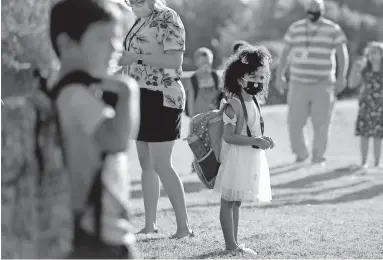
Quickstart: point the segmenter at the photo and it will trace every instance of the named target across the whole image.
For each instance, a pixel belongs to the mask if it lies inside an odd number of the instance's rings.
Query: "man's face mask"
[[[317,20],[321,17],[322,13],[321,11],[307,11],[308,18],[313,22],[319,21]]]

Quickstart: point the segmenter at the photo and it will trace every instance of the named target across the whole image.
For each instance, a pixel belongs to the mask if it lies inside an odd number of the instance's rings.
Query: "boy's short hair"
[[[111,1],[89,0],[63,0],[52,6],[50,17],[50,35],[52,46],[57,56],[60,57],[61,54],[57,44],[57,37],[62,33],[66,33],[73,40],[79,41],[90,25],[97,22],[104,21],[111,21],[117,18],[116,13],[113,12],[112,5],[116,4]]]
[[[196,58],[201,56],[206,57],[208,57],[210,63],[213,63],[213,59],[214,57],[213,52],[209,49],[205,47],[200,47],[202,48],[197,49],[194,54],[194,58],[196,59]]]

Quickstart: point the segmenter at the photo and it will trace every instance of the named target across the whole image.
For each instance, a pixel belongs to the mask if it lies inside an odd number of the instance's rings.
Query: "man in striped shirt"
[[[284,37],[286,43],[277,72],[277,87],[282,95],[287,87],[287,82],[285,76],[286,69],[289,68],[288,119],[290,140],[292,151],[297,157],[296,162],[306,161],[309,155],[303,130],[309,116],[311,116],[314,130],[314,137],[312,149],[312,163],[325,163],[325,154],[332,111],[336,95],[340,93],[345,87],[348,67],[348,60],[347,39],[340,26],[329,20],[322,17],[324,10],[324,2],[320,0],[312,0],[306,5],[307,18],[294,22],[288,29]],[[336,74],[336,64],[339,68]]]

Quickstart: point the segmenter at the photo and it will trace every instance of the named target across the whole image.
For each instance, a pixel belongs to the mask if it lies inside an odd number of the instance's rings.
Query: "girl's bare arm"
[[[239,134],[235,133],[236,126],[235,126],[231,124],[225,124],[224,129],[223,138],[226,143],[235,145],[246,146],[257,145],[257,147],[260,143],[260,138],[244,136]],[[224,112],[230,119],[234,119],[235,114],[238,119],[239,115],[236,115],[235,111],[231,105],[228,105]]]

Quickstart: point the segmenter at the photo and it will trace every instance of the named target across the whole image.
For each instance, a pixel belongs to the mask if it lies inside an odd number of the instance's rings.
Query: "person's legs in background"
[[[379,167],[380,163],[381,151],[381,147],[382,143],[381,141],[382,139],[377,137],[375,138],[374,139],[374,152],[375,162],[374,166],[377,167]]]
[[[301,162],[308,158],[309,154],[308,155],[307,143],[306,138],[304,132],[304,128],[307,122],[307,120],[310,114],[310,94],[311,88],[307,86],[294,85],[290,84],[288,95],[288,120],[289,134],[292,152],[297,156],[297,162]]]
[[[335,100],[334,89],[332,85],[324,86],[319,85],[315,86],[311,89],[312,117],[312,121],[314,132],[313,148],[312,146],[313,153],[312,162],[315,163],[323,163],[326,159],[324,155],[326,150],[333,108]]]
[[[369,141],[370,141],[369,137],[365,137],[361,136],[360,139],[360,145],[361,161],[361,165],[363,168],[367,168],[368,166],[367,159],[368,159]]]

